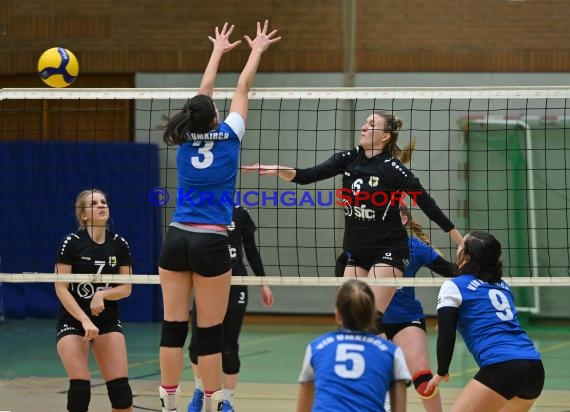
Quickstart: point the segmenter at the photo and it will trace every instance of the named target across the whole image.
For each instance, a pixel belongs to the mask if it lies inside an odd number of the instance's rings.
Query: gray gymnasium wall
[[[466,232],[465,222],[455,210],[464,185],[456,173],[457,165],[461,161],[459,119],[467,114],[485,113],[489,102],[447,101],[362,101],[356,102],[354,119],[346,112],[333,110],[335,102],[303,102],[301,116],[297,118],[297,102],[264,102],[264,119],[258,117],[259,102],[252,101],[247,133],[243,143],[241,164],[249,164],[257,161],[287,165],[310,166],[327,158],[336,150],[353,147],[358,135],[357,131],[372,109],[394,111],[403,119],[406,130],[400,134],[400,147],[415,138],[416,147],[411,168],[443,209],[447,211],[460,230]],[[259,225],[258,239],[268,274],[277,275],[331,276],[336,253],[342,249],[342,211],[338,208],[320,209],[308,207],[298,211],[281,208],[278,215],[272,208],[248,208]],[[567,79],[561,74],[425,73],[368,73],[356,75],[356,87],[500,86],[563,85]],[[250,287],[250,312],[293,313],[332,313],[335,289],[330,287],[274,287],[275,305],[270,309],[262,307],[256,287]],[[181,107],[184,102],[150,102],[138,101],[136,115],[137,141],[158,143],[161,148],[161,180],[172,196],[170,205],[174,205],[176,178],[175,163],[176,151],[161,144],[161,133],[156,127],[162,123],[157,109],[167,110]],[[256,79],[254,87],[338,87],[343,85],[343,75],[339,73],[296,73],[268,74],[260,73]],[[136,87],[183,87],[194,88],[199,85],[201,74],[141,74],[136,77]],[[314,190],[339,187],[339,180],[301,187],[272,178],[240,175],[240,186],[265,190]],[[437,245],[447,258],[453,258],[455,251],[448,238],[438,227],[427,220],[421,212],[415,212],[414,217],[431,233],[433,244]],[[418,288],[417,293],[428,314],[435,314],[436,288]],[[216,87],[234,87],[238,74],[219,74]],[[565,310],[548,303],[544,316],[565,316]],[[173,207],[164,207],[164,221],[169,222]],[[216,102],[222,110],[227,110],[226,102]],[[422,270],[418,276],[432,276],[428,271]],[[304,239],[300,247],[293,247],[299,239]],[[298,229],[315,226],[321,229]],[[145,109],[153,109],[151,117]],[[280,227],[278,239],[275,227]]]

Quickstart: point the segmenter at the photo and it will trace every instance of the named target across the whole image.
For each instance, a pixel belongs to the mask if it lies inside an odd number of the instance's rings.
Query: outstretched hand
[[[262,29],[260,22],[257,22],[257,30],[256,37],[252,40],[249,36],[245,35],[244,37],[252,50],[258,50],[262,53],[266,51],[270,45],[281,40],[281,37],[274,37],[277,32],[276,28],[268,34],[268,29],[269,21],[265,20],[264,24]]]
[[[425,391],[426,393],[430,393],[443,381],[447,382],[449,379],[449,374],[444,375],[446,376],[441,376],[437,374],[435,374],[428,383]]]
[[[241,44],[241,40],[236,41],[232,43],[230,42],[229,38],[232,33],[234,29],[234,25],[228,26],[227,21],[222,28],[221,33],[218,27],[215,28],[215,37],[208,36],[209,40],[214,44],[214,50],[218,50],[225,53],[230,51],[240,44]]]
[[[280,169],[286,169],[279,165],[262,165],[257,163],[249,166],[240,166],[243,173],[255,172],[257,171],[261,176],[265,175],[272,176],[277,176]]]

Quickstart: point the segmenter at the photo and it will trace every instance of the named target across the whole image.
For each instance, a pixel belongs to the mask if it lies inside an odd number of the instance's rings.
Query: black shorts
[[[207,277],[213,277],[218,276],[227,272],[231,269],[231,262],[229,250],[228,238],[224,234],[202,233],[183,230],[176,227],[170,226],[168,230],[159,261],[159,266],[164,269],[174,271],[191,271]]]
[[[426,333],[426,327],[425,318],[420,318],[422,319],[417,319],[409,322],[401,323],[382,323],[383,331],[389,340],[393,340],[394,337],[402,330],[408,327],[417,327],[421,329]]]
[[[381,248],[377,254],[369,256],[361,255],[357,255],[348,251],[344,252],[348,255],[347,266],[354,266],[363,268],[369,271],[372,266],[381,263],[394,267],[404,273],[407,263],[408,256],[407,249],[395,248]]]
[[[518,397],[522,399],[531,400],[538,398],[542,391],[544,385],[545,373],[541,360],[527,360],[521,359],[502,362],[483,367],[479,371],[473,378],[493,390],[505,398],[509,400],[514,397]]]
[[[81,322],[80,322],[74,318],[66,316],[59,316],[56,325],[56,342],[68,335],[72,335],[85,336],[85,331],[82,326]],[[99,330],[99,335],[106,334],[112,332],[118,332],[123,334],[123,329],[119,319],[112,317],[111,318],[101,319],[91,318],[92,321]]]

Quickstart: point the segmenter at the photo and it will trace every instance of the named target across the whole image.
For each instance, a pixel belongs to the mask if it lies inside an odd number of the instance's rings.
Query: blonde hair
[[[350,330],[359,331],[366,331],[376,333],[376,321],[377,313],[375,307],[375,300],[374,295],[369,285],[362,281],[355,279],[351,279],[342,284],[337,294],[336,305],[337,311],[341,318],[342,327]]]
[[[106,194],[98,189],[88,189],[79,193],[76,198],[75,205],[75,216],[78,223],[78,229],[86,229],[87,227],[86,221],[81,218],[86,208],[86,198],[91,195],[95,193],[99,193],[101,195],[106,199]]]
[[[401,214],[407,217],[407,222],[405,226],[409,228],[414,235],[426,244],[430,244],[430,239],[428,234],[424,231],[423,227],[412,218],[411,212],[407,206],[400,204],[399,209]],[[441,257],[442,253],[436,248],[430,245]]]

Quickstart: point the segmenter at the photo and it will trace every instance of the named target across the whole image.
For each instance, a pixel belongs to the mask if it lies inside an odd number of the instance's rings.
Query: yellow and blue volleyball
[[[41,79],[50,87],[59,88],[67,87],[75,81],[79,71],[79,65],[76,56],[70,51],[64,48],[58,47],[54,47],[43,52],[38,61],[38,72]]]

